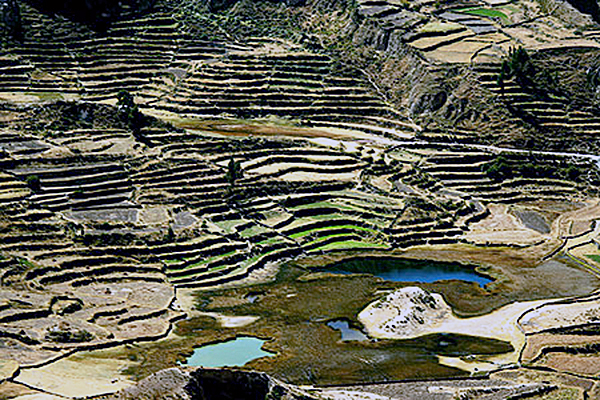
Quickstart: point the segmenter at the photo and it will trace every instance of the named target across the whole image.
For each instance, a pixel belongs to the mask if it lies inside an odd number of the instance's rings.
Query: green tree
[[[38,193],[41,192],[41,183],[39,177],[36,175],[30,175],[25,178],[26,183],[29,187],[34,193]]]
[[[135,104],[134,97],[131,93],[125,90],[121,90],[117,96],[117,106],[122,119],[133,132],[135,137],[139,139],[139,134],[144,122],[144,118],[137,105]]]
[[[234,186],[236,181],[243,177],[243,172],[241,167],[241,163],[239,161],[235,161],[232,156],[228,164],[227,171],[225,177],[228,183],[232,186]]]
[[[496,181],[500,181],[509,177],[513,175],[513,169],[504,156],[500,155],[495,160],[488,164],[483,167],[484,172],[487,174],[489,178]]]
[[[506,80],[513,78],[516,80],[519,85],[524,86],[535,87],[533,78],[536,76],[536,69],[527,51],[522,47],[511,47],[507,56],[502,62],[500,71],[497,80],[503,93],[505,79]]]

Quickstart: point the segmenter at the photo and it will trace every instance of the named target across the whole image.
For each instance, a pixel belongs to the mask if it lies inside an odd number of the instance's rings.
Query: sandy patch
[[[575,220],[574,222],[573,220],[570,228],[569,233],[574,236],[583,234],[587,232],[591,229],[590,222],[591,221],[581,221]]]
[[[416,40],[408,44],[417,49],[425,51],[430,48],[437,46],[443,47],[445,42],[449,44],[453,42],[461,39],[470,37],[474,35],[472,31],[467,30],[461,32],[448,34],[443,36],[424,37]]]
[[[360,171],[345,173],[336,173],[333,171],[330,173],[304,172],[295,172],[287,173],[277,178],[277,179],[286,181],[295,182],[304,182],[308,181],[310,182],[333,181],[351,181],[358,178]]]
[[[198,291],[191,289],[180,289],[182,288],[176,290],[176,299],[174,303],[174,307],[181,311],[186,313],[189,317],[193,317],[199,315],[199,312],[197,308],[195,293]]]
[[[470,37],[460,41],[443,46],[427,53],[428,58],[451,63],[467,63],[471,62],[473,58],[477,56],[483,51],[497,59],[502,57],[502,50],[510,47],[511,43],[508,37],[499,33],[493,33],[486,35],[479,35],[475,37]]]
[[[251,324],[259,319],[259,317],[253,316],[230,316],[212,312],[205,312],[197,309],[195,293],[197,293],[197,290],[187,289],[179,289],[177,292],[177,305],[182,311],[186,312],[189,317],[207,316],[216,319],[219,324],[224,328],[237,328],[246,326]],[[240,303],[245,303],[248,301],[241,298]]]
[[[363,134],[351,138],[355,140],[353,143],[347,140],[339,139],[338,140],[330,138],[314,138],[308,139],[308,141],[321,146],[339,149],[343,146],[347,151],[352,152],[358,151],[359,146],[366,146],[370,148],[374,151],[373,156],[375,157],[381,155],[384,148],[402,144],[403,142],[372,135]],[[343,131],[341,130],[335,129],[335,131]],[[334,130],[334,127],[329,129]]]
[[[10,381],[4,381],[0,383],[0,399],[9,399],[20,398],[27,395],[40,394],[39,392],[27,387],[27,386]]]
[[[51,142],[57,145],[62,146],[78,153],[89,154],[98,153],[116,155],[132,155],[136,154],[136,148],[139,145],[133,137],[119,137],[119,135],[112,135],[108,134],[107,137],[96,137],[93,135],[78,135],[76,138],[70,137],[52,140]]]
[[[246,326],[251,324],[259,319],[259,317],[253,316],[229,316],[217,313],[211,312],[198,312],[198,315],[202,315],[211,317],[216,319],[220,325],[224,328],[237,328]]]
[[[288,166],[293,165],[309,165],[314,166],[313,161],[316,165],[321,161],[324,168],[328,168],[327,162],[339,160],[341,158],[348,159],[348,157],[341,153],[338,155],[324,155],[302,154],[306,150],[298,147],[298,154],[290,157],[296,158],[299,157],[306,159],[306,163],[298,162],[293,162],[288,163],[277,161],[269,164],[272,165],[284,165]],[[267,156],[258,157],[242,163],[242,167],[245,172],[267,173],[262,169],[269,167],[269,165],[260,165],[274,156],[269,155]],[[229,162],[226,161],[220,164],[224,166]],[[254,167],[259,164],[257,168]]]
[[[321,170],[325,173],[335,173],[341,167],[315,163],[310,162],[313,160],[307,160],[307,162],[277,162],[267,165],[261,166],[257,168],[248,170],[248,175],[253,174],[260,175],[267,174],[271,174],[293,168],[317,169]],[[339,159],[339,157],[334,157],[331,159]],[[316,158],[312,157],[310,158],[313,159],[317,160]]]
[[[532,308],[543,304],[545,300],[525,302],[517,302],[503,307],[489,314],[471,318],[458,318],[450,312],[450,308],[440,295],[434,293],[429,296],[425,296],[425,301],[413,300],[416,296],[424,296],[419,292],[425,292],[418,288],[403,288],[367,306],[358,316],[359,321],[364,325],[369,335],[376,338],[397,339],[408,339],[434,333],[451,333],[492,338],[510,342],[516,351],[487,358],[490,362],[503,365],[514,364],[518,362],[518,353],[525,343],[525,336],[518,325],[518,319],[523,313]],[[447,359],[456,366],[456,360]],[[481,369],[484,364],[475,366]],[[406,323],[401,322],[406,319]]]
[[[522,354],[522,362],[530,362],[540,356],[542,351],[544,348],[560,346],[575,346],[579,347],[594,343],[598,343],[600,340],[599,336],[577,335],[556,334],[544,333],[527,336],[527,344]]]
[[[390,192],[393,190],[394,186],[388,179],[392,177],[390,176],[375,176],[370,179],[369,182],[376,187],[386,192]]]
[[[16,361],[12,360],[0,360],[0,381],[2,381],[11,377],[16,373],[19,367],[19,365]]]
[[[555,222],[559,226],[561,235],[570,236],[577,235],[589,231],[592,221],[600,219],[600,202],[596,200],[593,203],[591,202],[586,206],[576,210],[567,212],[561,215]]]
[[[440,364],[445,366],[457,368],[470,372],[471,374],[475,374],[498,369],[498,367],[502,366],[503,362],[482,361],[478,359],[472,359],[466,360],[462,358],[458,357],[441,356],[437,356]]]
[[[587,323],[596,321],[600,321],[600,298],[596,297],[585,302],[568,304],[545,305],[530,311],[522,316],[520,323],[526,333],[533,333],[548,329]]]
[[[465,235],[467,240],[477,244],[484,244],[488,243],[508,245],[508,244],[523,245],[531,245],[544,240],[550,239],[550,235],[544,235],[537,231],[526,227],[518,218],[509,213],[509,206],[502,204],[492,204],[488,206],[490,214],[487,218],[471,226],[469,232]]]
[[[558,371],[562,371],[589,376],[597,376],[600,372],[600,355],[595,354],[589,355],[579,355],[559,353],[550,353],[544,357],[540,364],[551,368]]]
[[[318,391],[319,396],[323,399],[330,400],[387,400],[391,397],[378,395],[373,393],[355,391],[345,390],[335,390],[327,389],[329,390]]]
[[[63,396],[77,396],[82,397],[114,392],[129,386],[135,383],[121,375],[121,371],[134,364],[128,361],[113,359],[104,359],[85,357],[92,353],[81,353],[40,368],[22,370],[15,381],[40,389],[46,392]]]
[[[138,216],[138,223],[147,224],[166,224],[169,220],[169,215],[167,207],[145,207],[139,211]]]
[[[26,395],[17,397],[12,400],[59,400],[64,399],[64,397],[60,397],[48,394],[33,394],[29,395]]]

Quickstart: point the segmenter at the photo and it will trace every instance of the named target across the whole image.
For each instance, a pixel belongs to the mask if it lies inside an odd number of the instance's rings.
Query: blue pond
[[[366,273],[374,275],[390,281],[405,282],[424,282],[428,283],[443,280],[450,280],[454,279],[478,283],[482,287],[486,284],[492,282],[488,278],[478,273],[471,267],[457,263],[451,263],[423,260],[416,260],[384,257],[380,258],[374,257],[361,257],[339,262],[329,266],[323,270],[327,272],[344,274],[359,273]]]
[[[194,352],[187,360],[185,365],[192,366],[214,368],[242,366],[251,361],[259,358],[273,356],[273,354],[262,350],[261,348],[265,341],[254,337],[241,337],[229,341],[203,346],[194,350]]]

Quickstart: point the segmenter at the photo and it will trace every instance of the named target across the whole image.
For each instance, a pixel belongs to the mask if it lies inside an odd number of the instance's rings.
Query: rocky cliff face
[[[595,1],[575,1],[550,0],[537,3],[530,7],[522,4],[520,13],[510,14],[502,21],[492,18],[478,17],[461,25],[467,18],[453,11],[451,4],[437,8],[419,2],[401,5],[391,2],[372,3],[341,0],[309,0],[302,11],[305,29],[322,48],[339,59],[342,64],[358,69],[388,101],[390,105],[405,113],[422,127],[444,133],[449,138],[460,137],[463,131],[485,133],[469,138],[480,143],[521,147],[525,145],[550,150],[553,142],[539,139],[550,136],[559,138],[554,148],[566,148],[581,151],[580,140],[569,140],[575,135],[564,135],[564,126],[550,121],[547,115],[529,107],[529,103],[559,101],[567,120],[570,109],[585,109],[597,114],[597,101],[586,85],[586,72],[597,66],[597,51],[582,32],[594,25],[597,5]],[[510,47],[521,46],[525,39],[520,32],[536,32],[548,14],[554,22],[547,24],[556,31],[550,36],[535,36],[537,41],[528,43],[536,76],[531,77],[536,83],[535,88],[508,87],[513,95],[503,96],[495,85],[500,65],[508,56]],[[578,95],[572,91],[574,87],[583,88]]]
[[[171,368],[159,372],[148,377],[132,387],[105,398],[107,400],[144,400],[159,399],[182,400],[310,400],[316,398],[290,385],[285,384],[263,373],[231,370],[209,369],[189,369]]]

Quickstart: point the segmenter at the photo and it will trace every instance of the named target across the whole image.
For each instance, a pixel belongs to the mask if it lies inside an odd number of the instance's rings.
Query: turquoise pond
[[[273,356],[274,354],[264,351],[261,348],[265,341],[254,337],[242,337],[232,340],[200,347],[194,350],[194,352],[187,360],[185,365],[189,366],[213,368],[242,366],[251,361],[260,358]]]
[[[482,287],[491,282],[492,280],[476,272],[473,267],[457,263],[451,263],[422,260],[415,260],[398,258],[382,257],[361,257],[339,262],[322,269],[327,272],[343,274],[358,273],[366,273],[374,275],[390,281],[403,282],[425,282],[427,283],[444,280],[460,280],[477,283]]]

